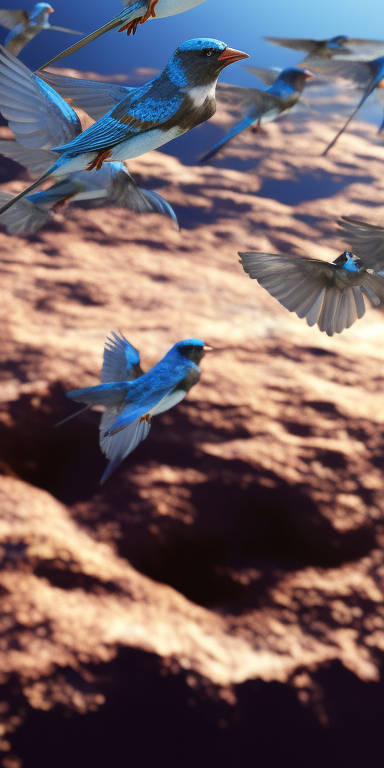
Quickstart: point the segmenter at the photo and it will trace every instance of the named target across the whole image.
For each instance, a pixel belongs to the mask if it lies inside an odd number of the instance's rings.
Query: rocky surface
[[[50,226],[28,240],[0,234],[2,370],[0,428],[0,544],[1,668],[0,708],[4,768],[119,764],[129,758],[135,767],[149,764],[242,766],[290,764],[297,766],[379,765],[383,692],[381,669],[384,648],[383,563],[384,360],[382,311],[373,310],[341,336],[330,339],[286,311],[242,271],[236,255],[239,249],[299,253],[330,260],[345,249],[334,223],[343,214],[382,224],[384,148],[373,125],[357,122],[327,159],[319,156],[340,122],[299,113],[267,128],[259,137],[247,132],[210,166],[185,166],[176,158],[156,151],[131,163],[130,170],[141,183],[160,192],[177,209],[181,232],[160,216],[137,217],[120,209],[65,208]],[[98,412],[87,412],[56,430],[52,426],[74,410],[63,394],[69,388],[97,384],[105,336],[117,328],[139,349],[146,370],[178,339],[199,335],[217,350],[202,362],[203,376],[182,405],[156,419],[149,437],[103,487],[98,484],[105,462],[98,448]],[[220,111],[213,124],[195,131],[194,152],[207,148],[230,118]],[[17,166],[3,160],[0,180],[15,193],[27,183],[24,173],[9,181]],[[177,145],[192,158],[192,143],[184,137]]]

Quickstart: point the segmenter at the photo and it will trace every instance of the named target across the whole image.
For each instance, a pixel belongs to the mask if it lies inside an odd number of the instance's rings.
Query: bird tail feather
[[[249,127],[256,122],[255,117],[246,117],[236,125],[234,127],[231,131],[218,142],[204,155],[201,157],[200,162],[202,163],[207,161],[217,154],[218,151],[223,147],[232,139],[241,132]]]
[[[127,9],[123,10],[109,22],[65,50],[60,54],[50,60],[41,67],[38,71],[52,65],[61,59],[69,56],[82,48],[105,33],[122,25],[134,19],[139,17],[145,12],[146,6],[143,0],[139,0],[133,8],[132,5],[127,14]]]
[[[66,396],[76,402],[83,403],[89,405],[103,405],[107,407],[116,407],[124,405],[125,395],[129,387],[129,382],[115,382],[103,384],[97,386],[77,389],[67,392]]]
[[[23,198],[28,195],[35,189],[39,187],[43,182],[52,175],[60,164],[60,159],[50,168],[37,180],[28,187],[17,195],[13,197],[4,204],[0,209],[0,216],[4,213],[16,203]]]
[[[327,147],[322,154],[322,156],[326,156],[332,147],[335,145],[339,138],[345,131],[350,123],[361,108],[370,94],[371,94],[374,89],[375,85],[375,78],[373,78],[367,87],[357,106],[350,116],[331,142]]]

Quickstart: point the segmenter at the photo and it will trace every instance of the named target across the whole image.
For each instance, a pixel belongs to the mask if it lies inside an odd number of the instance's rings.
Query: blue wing
[[[129,94],[134,92],[138,89],[111,84],[88,80],[83,80],[54,73],[45,71],[38,73],[40,77],[53,88],[57,91],[68,104],[73,105],[73,104],[82,109],[96,121],[98,120]]]
[[[96,123],[91,126],[69,143],[51,148],[57,151],[66,152],[70,155],[75,155],[88,152],[99,151],[117,144],[143,132],[158,128],[176,114],[184,99],[183,95],[170,85],[168,97],[165,101],[163,95],[160,99],[161,87],[159,89],[159,98],[156,98],[156,80],[135,91],[133,96],[129,95],[125,98]],[[153,88],[153,94],[149,93]]]
[[[251,126],[255,123],[255,118],[246,117],[241,121],[218,142],[201,158],[201,162],[205,162],[207,161],[217,154],[219,150],[223,147],[232,139],[237,135]]]
[[[144,15],[148,8],[148,0],[133,0],[133,2],[124,2],[127,7],[123,10],[109,22],[64,51],[43,65],[42,69],[65,57],[70,55],[80,49],[107,32]]]
[[[128,381],[136,379],[143,374],[140,364],[140,357],[138,351],[125,339],[123,335],[112,332],[112,338],[108,337],[107,341],[104,348],[103,363],[100,378],[102,384],[115,381]]]
[[[0,45],[0,111],[6,119],[17,140],[24,146],[45,149],[51,149],[55,145],[73,140],[81,131],[81,124],[75,112],[54,90],[35,75],[14,56]]]

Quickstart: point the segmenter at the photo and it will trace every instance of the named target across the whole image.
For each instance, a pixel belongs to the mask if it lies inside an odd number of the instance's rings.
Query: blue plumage
[[[272,83],[269,88],[264,91],[258,89],[240,88],[233,86],[219,86],[218,92],[223,101],[230,103],[237,102],[244,106],[248,106],[248,110],[245,116],[217,143],[201,158],[201,162],[205,162],[215,156],[220,149],[241,132],[252,126],[258,127],[263,123],[276,119],[279,115],[295,106],[299,99],[307,79],[313,76],[309,72],[294,68],[288,68],[284,70],[277,76],[271,71],[250,67],[246,67],[250,72],[260,78],[262,76],[268,83],[272,74]]]
[[[161,74],[141,88],[133,89],[105,115],[81,134],[65,117],[61,98],[57,95],[51,97],[51,87],[45,83],[36,96],[36,85],[42,81],[5,52],[0,55],[0,109],[5,115],[6,108],[13,116],[18,140],[25,145],[24,135],[29,133],[28,146],[43,146],[36,143],[42,133],[48,137],[46,147],[52,149],[52,166],[30,187],[2,206],[0,215],[52,175],[66,176],[70,173],[101,168],[104,161],[125,160],[139,156],[164,144],[210,118],[216,112],[215,89],[218,77],[223,68],[236,61],[247,58],[247,54],[228,48],[224,42],[201,38],[182,44],[175,52]],[[13,113],[15,99],[20,99],[20,78],[28,89],[28,115],[24,116],[22,109]],[[56,121],[57,130],[64,126],[71,129],[70,140],[59,143],[53,141],[55,127],[51,119],[52,114]],[[172,79],[172,73],[182,68],[186,78],[186,86],[179,87]],[[36,124],[36,130],[30,130],[31,118]],[[42,101],[45,108],[43,113],[39,105]],[[5,105],[10,97],[13,104]],[[34,110],[36,100],[40,103]]]
[[[141,370],[138,351],[121,335],[114,333],[105,345],[103,365],[101,375],[102,385],[74,390],[67,393],[67,397],[86,406],[103,405],[107,408],[102,417],[100,427],[100,448],[110,461],[102,480],[103,483],[111,473],[121,462],[148,434],[153,416],[170,409],[184,398],[191,387],[199,381],[200,375],[199,363],[206,352],[211,349],[201,339],[193,338],[179,342],[172,347],[162,360],[158,363],[146,374]]]

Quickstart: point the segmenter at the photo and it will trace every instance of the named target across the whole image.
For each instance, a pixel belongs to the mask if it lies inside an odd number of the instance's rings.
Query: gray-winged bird
[[[370,224],[362,221],[347,217],[342,217],[342,219],[338,222],[341,228],[337,233],[352,246],[354,252],[363,259],[365,266],[375,271],[384,270],[384,227]]]
[[[100,171],[76,172],[60,179],[48,189],[34,193],[22,199],[0,217],[0,222],[4,224],[8,233],[12,235],[27,236],[37,231],[52,219],[52,212],[65,203],[73,203],[83,201],[94,201],[95,205],[114,206],[130,209],[136,213],[155,213],[169,216],[177,229],[178,227],[176,215],[170,205],[157,193],[137,186],[123,163],[114,162],[104,164]],[[13,140],[0,140],[0,154],[10,158],[26,167],[33,176],[39,175],[50,166],[51,159],[49,150],[27,149]],[[8,193],[0,190],[0,205],[4,204],[14,197]]]
[[[331,263],[299,256],[287,256],[264,253],[239,253],[244,272],[254,279],[287,309],[306,319],[309,326],[318,325],[319,329],[331,336],[335,333],[341,333],[344,328],[348,328],[365,314],[364,293],[376,307],[384,300],[384,272],[375,271],[368,266],[370,262],[356,256],[352,252],[348,251],[340,255]]]
[[[81,35],[82,33],[77,31],[61,27],[51,25],[49,22],[49,17],[55,10],[47,3],[40,2],[36,4],[30,13],[24,10],[0,9],[0,25],[1,25],[11,30],[6,38],[4,44],[5,48],[16,56],[18,55],[24,46],[43,30],[52,30],[64,32],[72,34]]]
[[[363,93],[356,107],[345,123],[325,150],[323,154],[324,157],[334,145],[370,95],[375,91],[378,100],[384,105],[383,83],[384,73],[384,56],[370,61],[357,61],[319,60],[311,65],[315,72],[333,78],[341,78],[351,82],[364,89]]]
[[[339,35],[328,39],[320,40],[309,39],[265,37],[265,40],[279,46],[295,50],[308,52],[308,54],[300,64],[311,67],[313,61],[319,58],[324,59],[329,59],[336,58],[341,59],[345,58],[359,60],[372,59],[376,57],[384,55],[384,41],[370,40],[351,38],[343,35]]]

